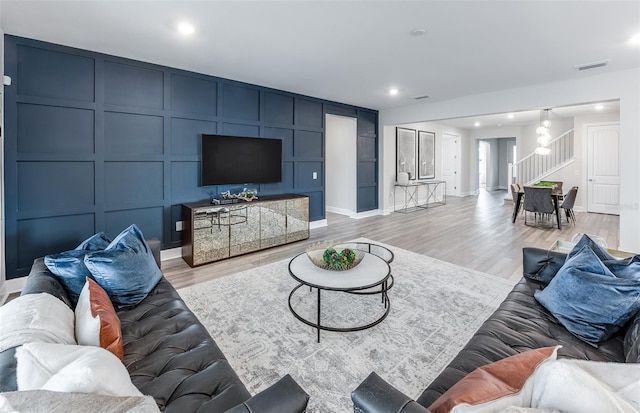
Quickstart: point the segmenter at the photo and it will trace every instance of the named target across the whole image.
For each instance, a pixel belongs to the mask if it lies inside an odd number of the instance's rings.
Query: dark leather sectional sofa
[[[568,331],[543,307],[534,298],[534,292],[538,289],[542,288],[542,284],[532,280],[540,278],[543,273],[555,275],[565,261],[566,254],[534,248],[523,248],[523,268],[525,276],[513,289],[495,312],[480,328],[467,344],[454,359],[415,401],[398,390],[373,373],[351,394],[356,413],[425,413],[433,402],[456,383],[476,368],[531,349],[559,345],[563,346],[558,353],[558,357],[613,362],[640,362],[640,313],[636,314],[626,326],[610,339],[602,343],[596,348],[582,341]]]
[[[214,413],[219,412],[242,413],[297,413],[305,411],[309,397],[288,374],[266,390],[252,397],[208,332],[186,305],[169,282],[164,277],[143,301],[132,309],[118,311],[123,335],[124,347],[124,363],[130,374],[133,384],[144,394],[153,396],[161,411],[168,413]],[[47,292],[70,304],[65,290],[44,264],[43,258],[35,260],[22,294]],[[0,353],[0,391],[16,391],[14,348]],[[159,265],[159,242],[149,241],[150,246]]]

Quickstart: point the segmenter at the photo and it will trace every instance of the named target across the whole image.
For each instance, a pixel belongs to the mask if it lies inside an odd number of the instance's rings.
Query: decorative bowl
[[[312,263],[321,269],[333,271],[344,271],[349,270],[357,266],[362,260],[365,254],[364,252],[351,247],[347,244],[342,244],[334,247],[330,245],[326,247],[314,246],[307,251],[307,255]]]

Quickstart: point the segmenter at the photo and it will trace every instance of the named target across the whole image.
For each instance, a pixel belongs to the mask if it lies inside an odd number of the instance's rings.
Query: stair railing
[[[550,153],[546,155],[541,155],[534,152],[513,164],[512,171],[513,181],[529,185],[534,183],[569,164],[574,161],[574,130],[572,129],[554,139],[547,145],[550,149]]]

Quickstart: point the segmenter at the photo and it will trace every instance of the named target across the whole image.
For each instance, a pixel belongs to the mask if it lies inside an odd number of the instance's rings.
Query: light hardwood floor
[[[577,225],[568,224],[564,218],[562,231],[553,226],[543,227],[525,226],[523,214],[519,215],[515,224],[511,222],[512,202],[504,200],[507,191],[481,191],[479,195],[460,198],[448,197],[446,205],[405,214],[399,213],[356,220],[337,214],[327,213],[328,226],[312,230],[310,239],[193,268],[189,267],[181,258],[163,261],[162,271],[177,289],[287,258],[305,250],[308,245],[325,240],[344,241],[360,237],[364,237],[493,275],[516,280],[522,276],[522,248],[529,246],[548,248],[557,240],[570,240],[575,233],[587,233],[602,236],[611,248],[618,248],[619,216],[576,212]]]

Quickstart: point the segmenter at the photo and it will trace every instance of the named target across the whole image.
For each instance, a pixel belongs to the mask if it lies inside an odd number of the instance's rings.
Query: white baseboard
[[[182,256],[182,248],[180,247],[176,247],[178,248],[174,248],[161,251],[161,261],[164,261],[177,258],[181,258]]]
[[[360,212],[360,213],[344,209],[333,207],[327,206],[325,211],[329,212],[347,216],[353,219],[360,219],[380,215],[384,215],[382,211],[378,209]]]
[[[323,220],[310,221],[309,226],[310,229],[314,229],[328,226],[327,219],[323,219]]]
[[[394,208],[392,207],[387,207],[389,208],[385,208],[381,210],[380,211],[382,216],[390,215],[393,211],[394,213]]]
[[[375,209],[375,210],[364,211],[359,213],[354,214],[351,218],[358,219],[366,218],[374,216],[383,215],[384,215],[383,211],[379,209]]]
[[[356,212],[346,209],[328,206],[326,206],[326,211],[329,212],[347,216],[352,217],[355,213]]]

